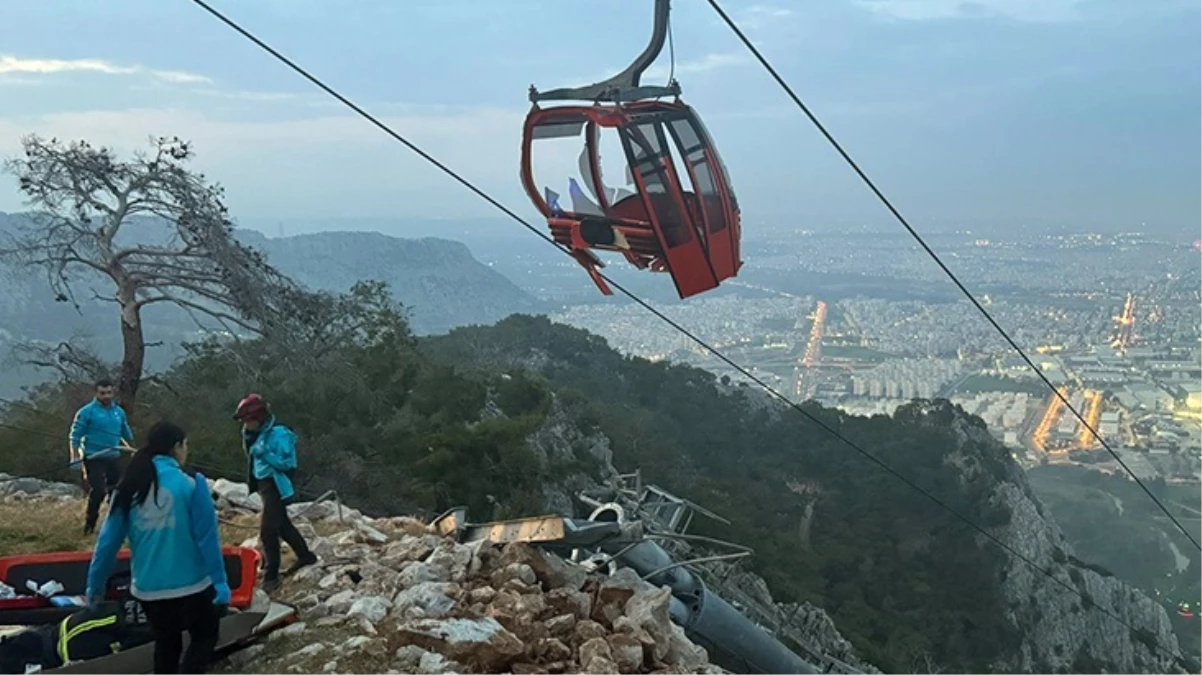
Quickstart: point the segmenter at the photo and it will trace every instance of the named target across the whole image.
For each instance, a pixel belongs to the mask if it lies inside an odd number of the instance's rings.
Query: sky
[[[1087,229],[1198,234],[1202,200],[1199,3],[1191,0],[727,0],[722,4],[845,147],[916,226],[1030,224]],[[491,207],[187,0],[0,0],[0,156],[14,156],[25,133],[84,139],[128,153],[146,147],[150,135],[180,136],[195,142],[197,168],[224,184],[234,217],[252,223],[379,218],[386,233],[404,236],[406,221],[493,216]],[[520,129],[529,106],[526,89],[585,84],[621,70],[641,49],[651,29],[651,0],[417,0],[340,3],[305,0],[208,1],[523,216],[535,216],[518,178]],[[703,0],[675,0],[673,7],[674,69],[687,101],[702,115],[728,166],[749,228],[887,223],[887,213]],[[0,212],[23,209],[11,175],[0,177]],[[644,81],[664,82],[670,62],[667,49]]]

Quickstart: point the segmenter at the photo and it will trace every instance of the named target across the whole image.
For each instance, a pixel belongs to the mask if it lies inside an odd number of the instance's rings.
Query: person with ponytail
[[[155,636],[154,673],[180,673],[183,632],[189,632],[190,644],[182,662],[183,673],[204,673],[218,639],[221,611],[231,600],[219,538],[216,510],[204,475],[189,476],[182,468],[188,454],[185,430],[168,422],[159,422],[149,430],[146,444],[135,453],[114,493],[109,511],[96,544],[88,574],[87,595],[90,604],[102,601],[120,546],[128,539],[131,551],[132,582],[130,592],[141,603]]]

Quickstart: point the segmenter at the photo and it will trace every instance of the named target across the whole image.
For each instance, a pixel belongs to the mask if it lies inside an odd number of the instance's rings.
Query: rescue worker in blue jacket
[[[113,383],[106,378],[96,382],[94,399],[79,409],[74,417],[69,434],[69,444],[72,463],[82,460],[84,477],[89,493],[86,510],[84,531],[85,535],[93,532],[99,516],[100,507],[108,494],[120,479],[120,447],[123,441],[127,444],[133,444],[133,435],[124,410],[114,402],[115,390]]]
[[[260,540],[265,560],[262,589],[269,593],[280,586],[280,538],[284,540],[297,556],[296,560],[283,574],[289,575],[302,568],[317,563],[317,557],[309,549],[303,537],[291,521],[286,508],[295,498],[294,478],[297,467],[296,436],[292,430],[277,422],[265,400],[259,394],[250,394],[239,402],[233,419],[243,422],[243,441],[248,460],[248,483],[250,491],[260,493],[263,505],[260,524]]]
[[[192,478],[182,468],[188,453],[186,434],[179,426],[162,421],[149,429],[147,444],[135,453],[114,493],[110,511],[102,527],[89,568],[86,593],[90,605],[103,600],[119,549],[128,537],[131,551],[131,595],[141,603],[155,636],[154,673],[175,673],[181,670],[182,633],[187,630],[191,641],[182,663],[184,673],[204,673],[218,639],[222,607],[229,604],[231,595],[219,539],[217,515],[207,482],[201,473]]]

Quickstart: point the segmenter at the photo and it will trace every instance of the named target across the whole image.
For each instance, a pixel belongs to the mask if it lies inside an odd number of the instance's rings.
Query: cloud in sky
[[[1126,0],[853,0],[858,4],[878,14],[892,18],[915,21],[1000,18],[1029,23],[1065,23],[1106,18],[1114,19],[1128,13],[1151,15],[1175,12],[1198,4],[1189,0],[1157,0],[1153,2],[1130,2]]]
[[[745,52],[729,51],[709,53],[686,61],[677,60],[673,65],[668,59],[663,58],[645,70],[641,79],[641,83],[666,83],[670,74],[674,74],[678,79],[690,75],[700,75],[712,73],[716,71],[740,67],[754,63],[753,59]],[[606,72],[597,71],[590,76],[574,76],[564,79],[558,84],[539,88],[547,90],[563,87],[578,87],[605,80],[622,71],[628,64],[615,65]]]
[[[718,70],[744,66],[754,63],[752,57],[745,52],[730,51],[710,53],[689,61],[677,62],[673,69],[670,64],[658,64],[648,69],[645,73],[645,77],[653,80],[665,78],[673,71],[679,76],[707,73]]]
[[[412,214],[427,217],[472,215],[481,212],[472,197],[460,195],[447,177],[355,115],[340,111],[290,120],[269,119],[254,121],[225,118],[187,109],[139,108],[65,113],[12,121],[0,118],[0,157],[18,154],[22,134],[37,133],[47,137],[99,139],[126,154],[147,148],[147,136],[165,131],[193,141],[197,152],[195,167],[230,188],[228,198],[234,213],[258,216],[298,217],[337,213],[343,209],[359,215],[382,216],[396,215],[398,207]],[[416,108],[380,116],[381,121],[398,130],[427,151],[512,204],[518,204],[521,195],[515,181],[513,163],[481,162],[479,158],[511,155],[518,142],[524,110],[478,108],[455,110]],[[457,194],[441,203],[429,199],[430,193]],[[269,209],[256,208],[262,195],[271,195]]]
[[[93,58],[73,59],[41,58],[21,58],[10,55],[0,55],[0,84],[4,83],[5,77],[11,74],[40,75],[55,75],[65,73],[100,73],[108,75],[133,75],[144,74],[165,82],[175,84],[213,84],[213,80],[206,76],[194,73],[174,70],[159,70],[136,66],[120,66],[105,60]]]
[[[1119,0],[832,0],[816,3],[724,1],[727,10],[888,194],[920,215],[960,221],[1041,218],[1084,225],[1143,222],[1196,228],[1202,180],[1199,164],[1199,9],[1185,0],[1160,0],[1136,13]],[[476,198],[221,24],[187,4],[138,0],[102,9],[83,0],[64,0],[90,30],[64,30],[56,12],[36,2],[7,8],[21,31],[6,39],[0,63],[0,84],[39,84],[7,88],[0,114],[0,155],[12,154],[24,133],[37,132],[136,149],[151,135],[178,135],[195,139],[201,168],[226,185],[233,210],[244,217],[493,215]],[[219,8],[305,67],[515,208],[528,209],[517,176],[520,124],[527,110],[526,87],[578,86],[610,76],[643,49],[650,27],[650,13],[590,11],[577,4],[529,0],[461,5],[389,3],[344,13],[310,0],[243,4],[225,0]],[[880,208],[703,1],[673,4],[676,69],[687,101],[702,113],[727,162],[750,221],[830,217],[855,222],[880,217]],[[0,211],[21,208],[10,180],[0,176]],[[667,49],[645,79],[663,82],[669,70]]]
[[[1071,21],[1080,18],[1078,3],[1073,0],[856,0],[862,5],[877,13],[895,18],[909,20],[932,20],[966,18],[979,18],[995,16],[1030,22],[1058,22]]]

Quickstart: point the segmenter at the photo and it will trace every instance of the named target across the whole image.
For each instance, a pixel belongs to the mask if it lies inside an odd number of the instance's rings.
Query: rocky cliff
[[[1020,646],[995,665],[1002,672],[1184,672],[1182,662],[1173,656],[1182,654],[1165,609],[1139,590],[1080,561],[1060,529],[1035,496],[1021,468],[1009,458],[1008,450],[993,438],[979,419],[951,409],[947,402],[931,402],[913,411],[920,423],[950,428],[958,442],[944,452],[943,463],[956,471],[964,488],[978,491],[992,503],[1006,508],[1011,515],[1007,524],[987,529],[992,534],[1039,569],[1007,553],[1001,587],[1009,606],[1006,617],[1021,634]],[[981,546],[995,546],[981,538]]]
[[[978,418],[970,417],[943,400],[912,406],[908,422],[939,427],[940,433],[950,432],[958,442],[943,449],[943,465],[957,476],[962,489],[1010,513],[1008,523],[987,529],[998,539],[1040,568],[1005,553],[1001,591],[1009,607],[1006,618],[1020,637],[1019,645],[994,665],[997,672],[1183,672],[1183,661],[1171,655],[1181,653],[1165,609],[1139,590],[1079,560],[1059,528],[1032,491],[1021,468],[1009,458],[1009,451],[992,437]],[[721,580],[721,593],[743,605],[754,605],[778,633],[798,635],[799,652],[816,661],[833,658],[863,672],[880,672],[861,658],[823,610],[808,603],[776,603],[764,579],[740,566],[715,563],[707,565],[709,579]],[[558,403],[530,442],[546,457],[586,456],[602,463],[608,477],[614,476],[609,438],[598,432],[584,433]],[[545,509],[572,516],[570,495],[597,488],[598,482],[575,473],[568,484],[548,485]],[[979,547],[997,547],[983,537],[977,538]],[[702,548],[697,556],[715,553]]]
[[[890,416],[856,417],[806,403],[803,415],[749,387],[724,386],[713,375],[688,367],[625,357],[610,349],[601,338],[538,318],[512,317],[491,328],[458,330],[429,342],[454,363],[533,370],[547,379],[553,390],[586,392],[593,418],[608,437],[615,464],[627,472],[641,467],[644,478],[727,517],[733,524],[704,531],[757,550],[749,565],[760,577],[749,577],[742,591],[766,607],[770,624],[795,610],[766,600],[760,592],[769,588],[777,598],[823,608],[823,614],[799,621],[799,629],[822,645],[819,651],[853,664],[865,661],[891,671],[924,672],[916,669],[1025,672],[1076,671],[1163,672],[1181,667],[1170,654],[1181,654],[1164,610],[1145,595],[1077,558],[1053,519],[1045,512],[1007,448],[990,437],[983,422],[945,401],[915,401]],[[962,515],[1035,564],[1035,569],[967,526]],[[843,439],[900,471],[911,486],[868,462]],[[936,496],[944,509],[912,487]],[[816,636],[838,626],[825,641]]]

